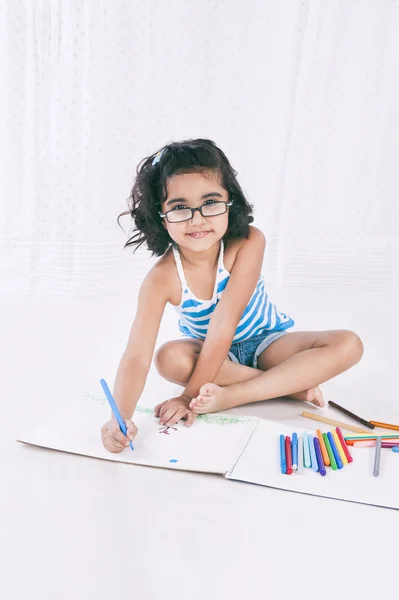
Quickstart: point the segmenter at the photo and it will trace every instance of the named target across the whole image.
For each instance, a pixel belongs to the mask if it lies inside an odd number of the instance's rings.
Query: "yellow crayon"
[[[340,456],[343,463],[344,464],[348,464],[348,460],[343,449],[339,438],[337,434],[336,430],[332,430],[332,434],[338,450]]]

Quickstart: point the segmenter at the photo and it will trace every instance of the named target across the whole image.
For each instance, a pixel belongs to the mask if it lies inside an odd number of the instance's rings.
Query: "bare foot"
[[[323,398],[323,394],[318,386],[316,386],[306,391],[300,392],[294,394],[290,394],[289,397],[297,400],[306,401],[312,403],[317,406],[321,408],[325,405]]]
[[[229,395],[226,387],[222,387],[213,383],[209,383],[202,386],[199,391],[199,395],[197,397],[193,398],[189,406],[192,411],[197,414],[205,414],[225,410],[235,405],[236,404],[229,399]]]
[[[199,395],[190,402],[189,408],[196,414],[203,414],[221,411],[231,408],[239,403],[233,402],[228,393],[227,387],[222,387],[213,383],[209,383],[202,386],[199,391]],[[290,394],[289,397],[299,400],[312,403],[316,406],[320,407],[324,407],[323,395],[318,385],[306,391]]]

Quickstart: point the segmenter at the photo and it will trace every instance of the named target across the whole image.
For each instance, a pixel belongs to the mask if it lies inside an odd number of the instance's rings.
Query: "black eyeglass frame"
[[[159,216],[162,218],[166,218],[168,222],[173,224],[178,223],[184,222],[188,220],[192,220],[196,211],[200,212],[203,218],[210,218],[224,214],[227,212],[227,207],[230,207],[233,203],[232,199],[228,201],[216,201],[212,204],[208,205],[204,204],[196,208],[186,207],[182,210],[191,210],[191,217],[187,219],[184,219],[180,221],[169,221],[167,216],[170,212],[174,212],[176,210],[173,208],[165,213],[159,212]],[[201,209],[205,206],[213,206],[216,204],[224,204],[226,209],[222,212],[215,215],[204,215]]]

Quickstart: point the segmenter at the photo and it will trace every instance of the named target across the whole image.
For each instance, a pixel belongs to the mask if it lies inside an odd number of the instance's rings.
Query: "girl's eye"
[[[184,205],[177,205],[170,210],[178,210],[185,209],[188,207]],[[203,205],[212,204],[216,202],[217,202],[217,200],[211,199],[207,200],[206,201]]]

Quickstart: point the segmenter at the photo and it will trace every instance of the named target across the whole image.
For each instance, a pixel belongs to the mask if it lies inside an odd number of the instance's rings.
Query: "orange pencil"
[[[322,454],[323,458],[323,463],[324,461],[325,466],[329,466],[331,464],[325,444],[324,439],[320,430],[318,428],[316,431],[317,437],[319,441]]]
[[[394,430],[399,431],[399,426],[390,424],[388,424],[381,422],[374,421],[370,421],[370,423],[377,427]]]

